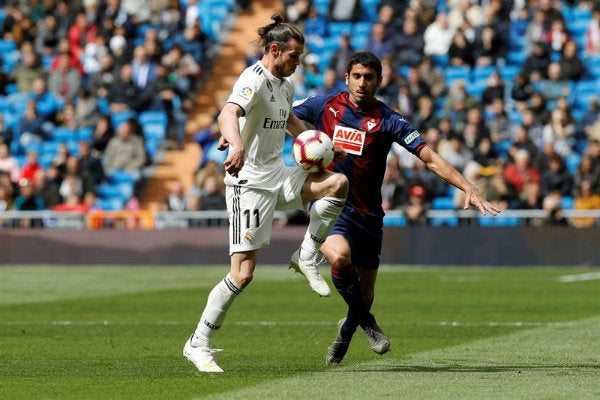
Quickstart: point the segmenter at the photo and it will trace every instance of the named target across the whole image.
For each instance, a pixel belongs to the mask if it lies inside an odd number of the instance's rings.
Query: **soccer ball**
[[[295,139],[292,148],[295,163],[299,167],[309,172],[315,172],[322,171],[330,165],[334,157],[333,146],[332,142],[328,135],[321,131],[317,130],[307,130],[298,135]]]

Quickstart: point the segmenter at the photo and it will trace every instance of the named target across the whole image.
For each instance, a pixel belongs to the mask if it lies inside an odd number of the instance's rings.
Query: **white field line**
[[[55,321],[39,321],[35,322],[25,321],[0,321],[0,326],[29,325],[77,326],[112,326],[135,325],[172,325],[176,326],[181,325],[190,325],[194,321],[170,321],[166,320],[150,321],[112,321],[108,320],[86,321],[57,320]],[[415,325],[433,325],[449,327],[546,327],[573,326],[572,322],[545,322],[523,321],[499,321],[477,322],[445,321],[420,321]],[[229,325],[246,326],[333,326],[338,324],[335,322],[327,321],[231,321]]]
[[[558,279],[559,282],[564,283],[569,283],[581,281],[585,281],[596,280],[600,279],[600,272],[592,272],[588,273],[567,275],[560,276]]]

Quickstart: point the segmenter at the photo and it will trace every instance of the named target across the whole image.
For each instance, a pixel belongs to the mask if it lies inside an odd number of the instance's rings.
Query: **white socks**
[[[315,257],[334,225],[345,204],[345,200],[332,197],[324,197],[314,202],[310,211],[309,225],[300,248],[299,256],[300,260],[308,260]]]
[[[212,337],[221,326],[225,318],[227,311],[235,299],[243,290],[228,274],[226,277],[213,288],[208,297],[206,305],[191,341],[191,344],[195,347],[203,347],[210,348],[210,341]]]

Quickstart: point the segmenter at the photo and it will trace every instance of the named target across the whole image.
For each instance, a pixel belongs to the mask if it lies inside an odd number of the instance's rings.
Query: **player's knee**
[[[247,286],[252,280],[253,278],[253,274],[249,272],[239,272],[234,278],[235,282],[241,287],[243,288]]]
[[[346,198],[348,191],[349,186],[349,182],[347,178],[344,174],[338,173],[334,173],[329,179],[330,183],[329,185],[330,193],[334,196],[340,198]]]
[[[366,288],[362,287],[361,290],[363,295],[363,299],[366,303],[370,303],[373,301],[374,297],[374,289],[372,288]]]
[[[352,264],[350,255],[342,253],[334,253],[327,258],[330,263],[332,268],[338,270],[342,271],[347,269],[352,268]]]

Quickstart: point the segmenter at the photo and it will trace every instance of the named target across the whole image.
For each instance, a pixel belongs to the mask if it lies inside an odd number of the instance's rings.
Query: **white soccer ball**
[[[317,172],[326,169],[331,163],[334,157],[333,144],[328,135],[321,131],[317,130],[307,130],[298,135],[295,139],[292,148],[294,159],[297,166],[309,172]]]

